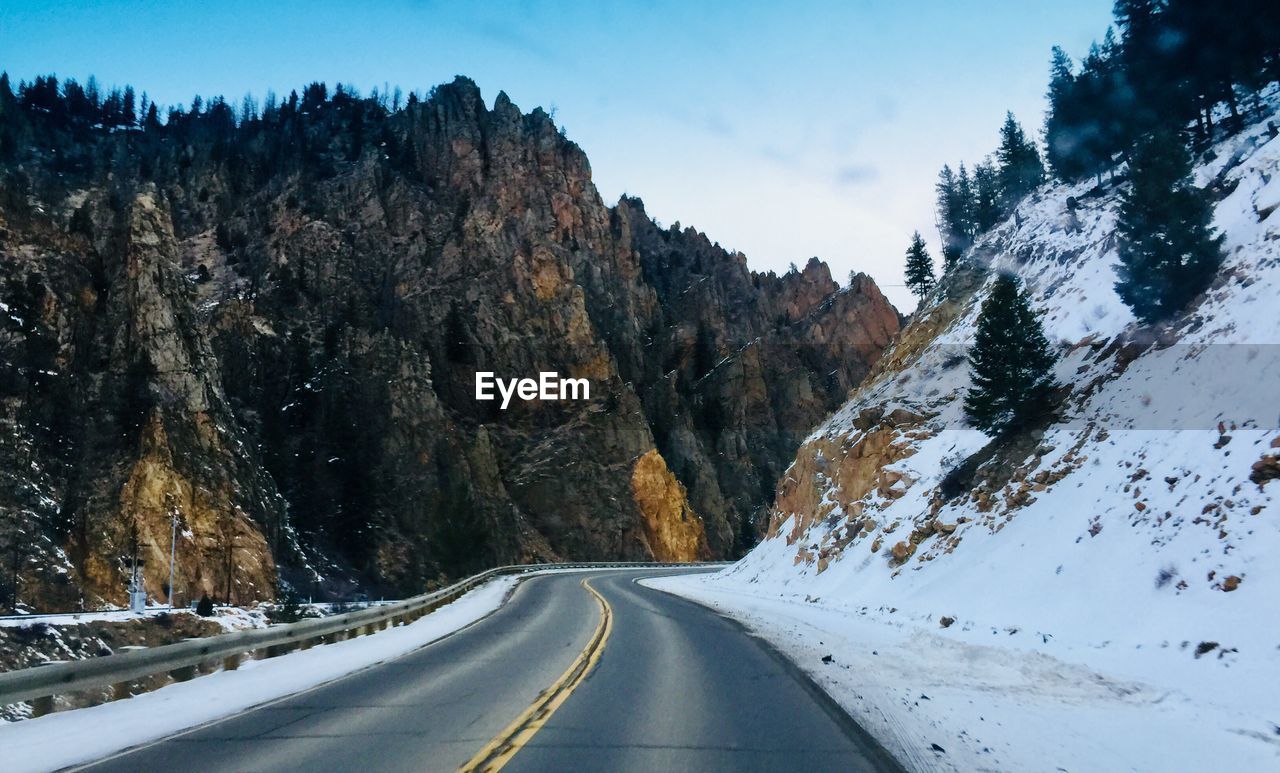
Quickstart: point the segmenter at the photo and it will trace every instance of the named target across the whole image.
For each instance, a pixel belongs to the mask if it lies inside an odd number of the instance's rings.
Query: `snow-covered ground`
[[[738,620],[801,667],[909,770],[1094,772],[1101,771],[1268,771],[1280,766],[1280,730],[1265,717],[1276,717],[1274,667],[1254,667],[1212,651],[1196,659],[1193,644],[1059,641],[1031,629],[993,628],[968,619],[941,629],[937,615],[887,606],[869,607],[802,594],[802,582],[778,594],[776,587],[734,582],[710,574],[644,579],[642,584],[689,598]]]
[[[976,245],[969,258],[993,270],[972,292],[930,297],[885,357],[883,367],[807,440],[783,480],[768,539],[732,568],[713,576],[665,579],[652,584],[698,599],[742,619],[799,661],[908,766],[963,770],[1280,770],[1280,480],[1273,480],[1280,446],[1280,144],[1266,124],[1277,119],[1277,93],[1270,91],[1271,115],[1200,156],[1195,179],[1216,192],[1215,225],[1224,235],[1225,265],[1208,293],[1181,321],[1156,329],[1140,327],[1114,292],[1116,190],[1089,196],[1089,184],[1044,186]],[[1071,387],[1061,421],[954,492],[942,493],[945,475],[990,440],[963,424],[961,399],[970,382],[964,358],[994,269],[1019,275],[1044,317],[1047,336],[1062,347],[1057,379]]]
[[[520,578],[504,577],[488,583],[452,603],[408,625],[391,628],[369,636],[321,646],[272,659],[246,662],[236,671],[224,671],[170,686],[126,700],[0,725],[0,749],[4,749],[2,768],[9,773],[54,770],[99,759],[121,750],[161,738],[324,683],[387,660],[402,656],[472,623],[497,609]]]
[[[166,607],[150,607],[144,612],[133,612],[126,610],[112,610],[58,614],[14,615],[0,617],[0,627],[24,627],[39,623],[54,627],[71,626],[95,622],[126,622],[161,616],[167,614],[179,615],[196,613],[186,609],[171,610]],[[268,622],[265,610],[237,607],[217,607],[210,619],[219,623],[226,631],[267,626]]]

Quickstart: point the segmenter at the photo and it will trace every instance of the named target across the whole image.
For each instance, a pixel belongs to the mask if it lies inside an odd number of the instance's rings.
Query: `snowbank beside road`
[[[1166,649],[1048,640],[1017,630],[1001,630],[960,622],[940,629],[935,615],[920,616],[903,609],[863,607],[810,597],[779,586],[747,583],[721,574],[654,578],[641,583],[694,600],[742,622],[803,669],[908,769],[966,771],[1143,771],[1270,770],[1280,764],[1280,716],[1267,716],[1264,706],[1242,699],[1237,688],[1265,675],[1231,667],[1211,653],[1197,659],[1176,644]],[[1256,687],[1272,691],[1274,684],[1263,681]]]
[[[4,748],[5,770],[9,772],[53,770],[100,759],[127,748],[164,738],[186,729],[236,714],[245,709],[303,691],[381,662],[400,657],[464,627],[496,610],[519,578],[503,576],[411,624],[357,639],[320,646],[273,659],[247,662],[236,671],[220,672],[121,701],[0,725],[0,748]]]
[[[144,612],[133,612],[126,610],[111,610],[50,614],[16,615],[0,617],[0,628],[20,628],[35,625],[44,625],[54,627],[73,626],[96,622],[124,623],[150,619],[168,615],[195,615],[195,611],[185,608],[172,609],[157,606],[149,608]],[[214,615],[208,619],[218,623],[227,631],[264,627],[268,624],[265,612],[261,609],[252,609],[241,607],[224,606],[215,608]]]

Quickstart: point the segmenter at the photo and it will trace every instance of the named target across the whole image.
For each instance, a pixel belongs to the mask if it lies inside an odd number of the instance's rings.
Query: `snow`
[[[505,576],[484,585],[458,600],[406,626],[390,628],[370,636],[320,646],[273,659],[245,662],[238,670],[220,672],[116,702],[0,725],[0,747],[5,749],[5,770],[11,772],[53,770],[97,760],[127,748],[157,740],[194,726],[220,719],[316,686],[413,651],[462,628],[496,610],[519,579]]]
[[[1052,647],[1034,646],[1030,632],[994,629],[958,622],[945,630],[890,607],[868,608],[786,594],[769,599],[762,588],[746,588],[709,575],[684,575],[642,580],[642,584],[690,598],[737,619],[796,663],[909,770],[974,771],[1183,771],[1275,769],[1280,741],[1273,726],[1261,720],[1253,708],[1213,685],[1227,666],[1210,652],[1198,660],[1177,646],[1154,653],[1113,643],[1110,649],[1051,641]],[[1194,681],[1161,674],[1159,664],[1182,676],[1181,661],[1190,661],[1203,677]]]
[[[0,617],[0,627],[23,627],[41,623],[53,627],[67,626],[96,622],[127,622],[165,614],[194,614],[189,610],[180,608],[176,610],[163,606],[148,607],[146,612],[132,612],[125,609],[56,614],[16,615]],[[226,630],[241,630],[247,628],[266,626],[265,615],[261,610],[252,610],[235,607],[218,607],[212,619]],[[65,573],[65,567],[54,567],[55,571]]]
[[[1139,325],[1114,292],[1116,190],[1086,196],[1093,184],[1044,186],[976,245],[970,256],[1021,278],[1044,317],[1047,336],[1063,348],[1056,376],[1071,388],[1062,417],[1022,459],[1004,463],[1014,477],[996,490],[944,500],[938,487],[949,470],[987,444],[988,437],[964,426],[961,399],[970,382],[965,356],[987,284],[950,311],[929,298],[913,326],[939,322],[931,341],[864,385],[808,439],[812,463],[792,465],[785,478],[799,510],[775,513],[772,534],[738,564],[713,576],[663,579],[650,584],[705,602],[743,621],[792,656],[910,767],[968,770],[1280,770],[1280,568],[1280,482],[1253,483],[1249,475],[1259,459],[1280,454],[1280,305],[1280,214],[1276,214],[1280,143],[1265,129],[1279,102],[1271,91],[1272,115],[1216,146],[1195,172],[1197,181],[1224,193],[1214,206],[1226,260],[1216,282],[1187,316],[1155,337]],[[924,417],[918,424],[865,428],[868,409],[887,415],[897,407]],[[853,501],[843,487],[869,466],[886,482]],[[893,560],[889,549],[915,532],[918,544],[905,561]],[[894,455],[860,459],[860,450],[877,447],[872,432]]]

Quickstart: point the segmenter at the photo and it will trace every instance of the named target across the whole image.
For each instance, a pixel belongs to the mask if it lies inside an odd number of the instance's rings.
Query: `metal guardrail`
[[[111,686],[116,698],[129,697],[130,681],[167,673],[177,682],[195,677],[200,667],[221,660],[224,670],[234,670],[246,654],[258,652],[267,658],[316,644],[339,641],[414,621],[495,577],[554,569],[590,569],[695,566],[716,566],[724,563],[591,562],[579,563],[512,565],[484,571],[439,590],[397,602],[323,618],[211,636],[76,661],[61,661],[0,674],[0,706],[31,700],[35,717],[51,711],[55,695]]]

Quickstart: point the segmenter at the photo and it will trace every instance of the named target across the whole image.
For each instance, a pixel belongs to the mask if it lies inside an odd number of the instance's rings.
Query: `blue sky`
[[[1042,119],[1050,46],[1060,44],[1078,58],[1109,24],[1111,0],[948,2],[937,0],[813,2],[373,2],[24,2],[8,0],[0,7],[0,64],[15,80],[49,72],[82,79],[94,73],[103,85],[131,83],[161,103],[190,103],[192,95],[285,93],[313,80],[352,83],[364,93],[384,83],[423,90],[463,73],[478,82],[489,104],[502,89],[523,109],[555,107],[557,120],[588,153],[597,186],[608,203],[624,192],[640,196],[658,220],[695,226],[726,247],[744,251],[752,268],[782,270],[815,254],[827,261],[840,281],[853,269],[870,272],[900,306],[910,305],[901,285],[901,260],[912,230],[919,229],[936,249],[931,187],[943,162],[976,161],[995,147],[997,126],[1010,108],[1036,136]]]

